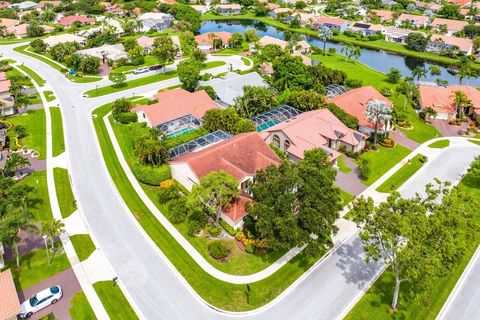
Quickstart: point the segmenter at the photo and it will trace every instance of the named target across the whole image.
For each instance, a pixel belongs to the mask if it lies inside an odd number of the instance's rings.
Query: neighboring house
[[[303,26],[311,24],[312,22],[316,17],[316,15],[309,13],[305,13],[301,12],[299,13],[293,13],[295,14],[291,15],[299,20],[301,25]]]
[[[241,8],[240,4],[238,4],[234,3],[236,4],[220,4],[215,6],[215,8],[221,16],[222,15],[234,15],[241,14]]]
[[[0,107],[0,116],[3,117],[10,116],[16,113],[16,109],[14,106],[14,102],[11,96],[10,95],[9,91],[11,84],[10,80],[6,79],[6,75],[4,72],[0,72],[0,101],[3,105],[3,107]]]
[[[112,14],[122,14],[126,12],[127,11],[123,9],[119,3],[111,4],[113,3],[105,2],[101,2],[100,4],[105,7],[106,12],[108,12]]]
[[[86,38],[72,34],[70,34],[66,33],[66,34],[53,35],[43,39],[43,42],[48,46],[46,47],[51,47],[55,45],[60,43],[73,42],[83,45],[85,44]]]
[[[241,229],[243,225],[243,221],[244,217],[248,215],[247,208],[246,210],[246,205],[252,205],[254,202],[252,198],[244,192],[240,192],[242,193],[236,198],[232,204],[222,210],[221,218],[234,229]]]
[[[472,0],[448,0],[447,2],[449,3],[456,4],[462,7],[465,6],[470,5],[472,2]]]
[[[417,10],[421,10],[422,11],[427,10],[427,9],[432,11],[433,13],[437,13],[442,7],[442,5],[434,2],[429,2],[415,1],[415,3]]]
[[[38,4],[36,2],[30,1],[25,1],[18,3],[14,3],[10,5],[10,8],[14,9],[18,11],[22,11],[31,10],[36,8]]]
[[[232,35],[230,32],[226,32],[220,31],[222,32],[210,32],[202,34],[195,36],[195,41],[199,49],[204,50],[210,50],[214,48],[214,40],[215,42],[215,49],[223,48],[227,47]]]
[[[427,26],[429,22],[429,18],[425,16],[402,13],[396,20],[394,25],[399,26],[405,23],[406,24],[418,28]]]
[[[140,15],[138,18],[142,23],[142,31],[146,32],[152,30],[162,31],[172,26],[174,21],[174,17],[169,14],[158,12],[148,12]]]
[[[274,3],[266,3],[266,7],[268,12],[270,12],[276,9],[280,8],[280,6],[278,4]]]
[[[311,46],[307,41],[303,40],[296,42],[295,45],[293,47],[293,54],[297,54],[308,55],[311,53]]]
[[[128,56],[123,45],[124,44],[116,44],[112,45],[108,44],[105,44],[99,47],[78,50],[76,53],[80,55],[87,56],[97,57],[101,59],[103,63],[107,63],[108,60],[116,61],[123,58],[128,60]]]
[[[359,152],[364,148],[367,136],[355,130],[349,128],[327,109],[320,109],[302,113],[292,119],[269,128],[261,133],[267,143],[271,143],[287,154],[290,161],[296,162],[304,158],[304,153],[310,149],[320,148],[328,154],[328,158],[331,163],[335,165],[337,159],[341,154],[337,150],[344,147],[346,151]]]
[[[195,9],[195,10],[201,14],[205,14],[208,10],[207,6],[203,5],[191,5],[191,7]]]
[[[0,151],[1,151],[5,148],[7,140],[7,130],[5,129],[0,129]],[[0,244],[0,268],[3,268],[4,266],[3,260],[1,256],[3,255],[3,251],[2,253],[3,247],[1,243]]]
[[[303,63],[308,66],[312,66],[312,59],[309,57],[299,52],[296,51],[292,53],[293,56],[297,56],[301,58]]]
[[[452,121],[456,119],[457,115],[454,100],[455,91],[463,91],[471,102],[471,106],[465,106],[464,112],[466,115],[470,115],[477,119],[480,114],[480,91],[473,87],[464,85],[454,85],[445,87],[421,85],[419,86],[420,106],[422,110],[429,107],[433,108],[438,113],[436,119]]]
[[[204,90],[198,91],[192,93],[180,88],[179,88],[158,93],[154,96],[159,102],[149,105],[142,105],[134,107],[131,111],[137,114],[139,122],[145,122],[150,127],[157,127],[163,132],[168,135],[174,134],[180,132],[192,131],[201,125],[203,117],[206,111],[217,107],[215,103]]]
[[[7,35],[8,34],[8,30],[19,24],[21,22],[18,20],[14,19],[0,18],[0,26],[2,26],[4,27],[4,31]]]
[[[381,32],[385,35],[385,40],[387,41],[404,44],[406,43],[406,40],[409,34],[413,32],[412,30],[393,27],[387,27]]]
[[[393,103],[382,95],[374,88],[371,86],[365,86],[347,91],[347,92],[330,99],[326,99],[326,102],[335,104],[336,105],[347,113],[355,117],[359,120],[359,131],[368,135],[372,134],[374,130],[374,125],[367,120],[365,114],[368,102],[374,100],[383,101],[388,107],[392,107]],[[385,125],[380,125],[378,129],[381,132],[390,131],[392,127],[392,123],[390,121]]]
[[[270,87],[257,72],[251,72],[246,74],[242,75],[234,73],[228,73],[222,77],[200,82],[199,85],[204,86],[211,86],[215,91],[218,104],[222,106],[230,106],[235,103],[235,99],[243,96],[243,86],[253,86]]]
[[[353,23],[353,25],[349,26],[348,29],[349,30],[353,32],[358,33],[364,36],[368,36],[376,34],[378,32],[382,32],[385,28],[381,25],[371,24],[363,22],[355,22],[357,23]]]
[[[93,24],[97,21],[95,19],[90,17],[79,15],[69,15],[71,16],[66,16],[59,19],[58,23],[65,27],[69,27],[76,22],[78,22],[82,24]]]
[[[379,17],[381,23],[384,23],[392,21],[394,17],[394,13],[392,11],[382,10],[371,10],[372,15],[375,15]]]
[[[439,32],[444,25],[447,31],[446,35],[451,35],[454,33],[461,31],[464,27],[468,25],[468,21],[453,20],[441,18],[436,18],[432,21],[431,25],[432,29],[433,29]]]
[[[292,14],[293,10],[289,8],[275,8],[267,13],[268,16],[275,19],[280,15],[283,14],[288,15]]]
[[[277,38],[266,35],[265,35],[258,41],[257,41],[256,45],[260,48],[261,48],[267,45],[277,45],[281,47],[283,49],[285,49],[289,44],[287,41],[281,40]],[[252,44],[250,47],[250,51],[255,51],[255,44]]]
[[[6,8],[10,7],[11,3],[6,1],[0,1],[0,8]]]
[[[28,36],[27,27],[28,29],[28,24],[23,23],[21,24],[15,25],[7,28],[6,31],[8,34],[12,34],[16,37],[19,38],[23,38]],[[40,25],[40,27],[44,29],[44,33],[49,33],[56,29],[52,27],[47,25]]]
[[[50,8],[55,8],[61,6],[62,2],[63,1],[40,1],[37,5],[36,9],[40,9],[42,10]]]
[[[337,30],[342,31],[346,30],[349,25],[349,22],[343,19],[336,17],[318,17],[320,18],[315,18],[312,23],[312,27],[316,29],[319,29],[323,27],[327,27],[333,30]]]
[[[143,35],[136,39],[137,44],[144,49],[146,53],[151,53],[154,47],[155,38]],[[177,57],[181,56],[182,55],[181,50],[181,44],[178,36],[177,35],[173,35],[169,37],[171,38],[173,43],[178,49]]]
[[[445,35],[433,34],[431,37],[426,49],[427,51],[439,53],[448,50],[453,50],[453,51],[457,50],[462,53],[466,55],[472,55],[473,51],[474,44],[472,39],[467,38],[463,38]]]
[[[274,73],[273,68],[273,66],[271,62],[264,62],[260,65],[260,69],[259,70],[262,74],[267,75],[272,75]]]
[[[15,285],[11,271],[11,269],[8,269],[0,273],[0,299],[1,303],[0,314],[0,319],[7,320],[16,320],[17,316],[20,312],[20,303]]]

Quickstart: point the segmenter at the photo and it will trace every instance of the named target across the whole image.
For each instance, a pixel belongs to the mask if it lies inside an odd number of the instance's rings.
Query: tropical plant
[[[453,99],[454,104],[456,109],[456,113],[457,117],[461,119],[463,118],[465,113],[465,109],[469,108],[473,105],[471,101],[466,94],[466,93],[460,90],[456,90],[450,98]]]
[[[43,223],[41,229],[41,233],[47,236],[47,238],[50,243],[51,248],[52,252],[55,249],[54,244],[54,239],[59,236],[64,232],[65,232],[65,224],[60,220],[54,219]]]
[[[382,124],[386,126],[387,122],[392,119],[392,109],[388,106],[387,106],[385,102],[380,100],[370,100],[367,104],[365,112],[365,116],[368,122],[372,123],[374,127],[373,140],[373,146],[376,146],[377,141],[378,127]]]
[[[419,82],[421,78],[426,77],[426,73],[425,69],[420,67],[416,67],[416,68],[412,70],[412,77],[417,79],[417,82]]]
[[[323,55],[326,55],[326,42],[332,38],[333,34],[332,30],[329,28],[325,26],[322,26],[319,31],[318,36],[323,42]]]

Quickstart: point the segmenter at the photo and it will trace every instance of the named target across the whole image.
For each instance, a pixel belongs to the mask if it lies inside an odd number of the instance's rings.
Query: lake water
[[[358,60],[376,70],[386,73],[393,67],[400,70],[403,76],[411,76],[411,71],[417,67],[424,67],[426,71],[432,63],[423,60],[365,48],[362,48],[362,54]],[[284,35],[282,31],[274,27],[265,24],[261,22],[245,20],[228,20],[224,21],[207,21],[203,23],[199,33],[222,31],[244,33],[245,30],[253,28],[256,29],[257,33],[260,37],[266,35],[280,39],[284,39]],[[439,65],[442,74],[433,76],[428,73],[426,77],[419,80],[433,82],[438,78],[447,81],[451,84],[459,84],[458,79],[447,71],[447,67],[443,65]],[[312,45],[323,48],[323,42],[315,38],[302,35],[304,39]],[[342,43],[327,42],[326,48],[335,48],[340,55],[340,50],[343,45]],[[480,79],[473,78],[469,80],[469,85],[480,87]],[[467,80],[464,78],[463,83],[465,84]]]

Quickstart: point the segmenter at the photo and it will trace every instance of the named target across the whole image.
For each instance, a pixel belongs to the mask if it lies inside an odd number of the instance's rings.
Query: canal
[[[372,50],[373,49],[362,48],[362,53],[358,61],[375,69],[382,72],[387,73],[391,67],[400,70],[403,76],[411,76],[411,71],[417,67],[421,67],[427,69],[427,76],[419,81],[425,81],[434,82],[437,78],[448,81],[449,84],[459,84],[458,78],[448,72],[446,66],[437,64],[441,70],[441,74],[432,76],[428,73],[429,67],[432,63],[420,59],[398,55],[382,51]],[[245,30],[254,28],[260,37],[266,35],[284,40],[284,35],[283,31],[258,21],[244,20],[225,20],[223,21],[207,21],[203,23],[199,33],[215,32],[216,31],[238,32],[243,34]],[[311,45],[323,48],[323,42],[317,38],[301,35]],[[343,45],[342,43],[327,42],[326,48],[335,48],[337,53],[341,54],[340,50]],[[468,82],[471,86],[480,87],[480,79],[471,78]],[[464,78],[463,83],[465,84],[468,80]]]

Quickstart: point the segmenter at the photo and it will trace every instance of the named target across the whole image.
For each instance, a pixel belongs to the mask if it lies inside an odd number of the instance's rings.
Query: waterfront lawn
[[[28,110],[25,114],[19,115],[10,118],[6,121],[16,126],[21,126],[25,127],[26,131],[26,136],[19,141],[20,145],[30,149],[33,149],[39,152],[39,159],[46,159],[46,122],[45,111],[42,109],[38,109],[36,110]],[[8,135],[11,139],[11,143],[15,140],[13,131],[9,130]]]
[[[56,192],[61,213],[63,218],[66,218],[76,211],[77,207],[75,199],[72,191],[69,177],[67,169],[61,168],[54,168],[54,176]]]
[[[172,71],[164,72],[128,81],[126,81],[122,86],[112,85],[93,89],[83,93],[88,97],[92,98],[130,89],[149,84],[173,78],[178,76],[176,69]],[[210,69],[221,66],[226,63],[222,61],[212,61],[206,63],[204,68],[202,70]]]
[[[83,261],[89,257],[95,250],[95,246],[93,242],[88,234],[78,234],[76,235],[70,236],[70,239],[78,257],[80,261]]]
[[[52,221],[53,217],[51,210],[46,177],[46,171],[35,171],[18,183],[28,185],[34,188],[31,194],[32,198],[28,206],[34,216],[34,220],[42,222]]]
[[[138,318],[133,309],[126,298],[118,285],[113,286],[111,281],[103,281],[92,284],[95,290],[107,312],[111,320],[133,320]]]
[[[424,156],[419,154],[414,157],[407,163],[404,165],[396,172],[381,185],[375,190],[382,192],[389,193],[395,191],[423,166],[424,164],[422,160]]]
[[[39,87],[43,87],[45,83],[45,80],[39,76],[39,75],[29,68],[23,65],[20,65],[17,67],[26,73],[27,73],[29,77],[33,79],[37,84]]]
[[[398,319],[413,319],[434,320],[437,316],[449,295],[453,289],[474,253],[479,243],[478,239],[468,242],[465,254],[461,259],[458,265],[450,272],[435,282],[428,296],[423,295],[416,299],[412,298],[408,293],[409,289],[408,283],[402,283],[400,293],[398,308],[397,312],[393,313],[390,310],[390,305],[392,300],[395,281],[393,274],[390,268],[385,271],[350,312],[345,319],[348,320],[356,320],[367,319],[371,320]],[[459,185],[461,189],[475,197],[480,197],[480,186],[476,185],[468,173],[462,180]],[[474,219],[478,225],[480,222],[480,212]]]
[[[59,155],[65,151],[65,147],[63,127],[61,112],[60,108],[56,107],[51,107],[50,109],[52,128],[52,134],[53,154],[54,158]]]
[[[366,185],[370,185],[383,175],[411,152],[409,149],[398,144],[396,144],[394,148],[385,148],[379,145],[377,151],[370,151],[363,153],[360,157],[367,160],[369,162],[370,172],[368,179],[363,181]]]
[[[106,105],[99,108],[92,112],[98,116],[93,120],[99,142],[105,162],[113,181],[126,204],[145,231],[192,287],[203,299],[219,308],[232,311],[242,311],[255,309],[269,302],[281,293],[326,253],[322,252],[313,257],[309,257],[303,251],[274,274],[266,279],[250,284],[250,294],[248,303],[245,291],[246,286],[227,283],[214,278],[207,274],[175,240],[147,208],[131,185],[116,156],[103,121],[103,116],[107,114],[110,108]]]
[[[431,125],[426,123],[418,117],[417,113],[409,103],[405,104],[406,96],[395,91],[396,84],[391,84],[386,81],[386,75],[367,66],[359,62],[353,61],[345,61],[345,57],[338,55],[325,56],[321,55],[313,55],[312,59],[321,61],[325,66],[345,72],[350,79],[356,79],[361,80],[364,86],[369,85],[380,91],[383,88],[389,88],[393,91],[393,95],[387,98],[394,102],[394,107],[399,114],[404,114],[414,129],[402,130],[407,137],[420,143],[442,135]]]
[[[69,312],[72,319],[77,320],[95,320],[97,319],[85,295],[83,291],[80,290],[74,295],[71,301],[71,306]]]
[[[445,148],[449,146],[450,142],[449,140],[441,140],[434,142],[427,146],[430,148],[436,148],[440,149]]]
[[[6,268],[11,268],[15,284],[18,291],[23,290],[44,280],[71,267],[69,261],[63,250],[61,243],[56,243],[55,245],[57,249],[55,252],[50,251],[51,264],[49,266],[46,254],[46,250],[43,248],[24,255],[20,257],[20,268],[17,268],[15,258],[6,262]]]

